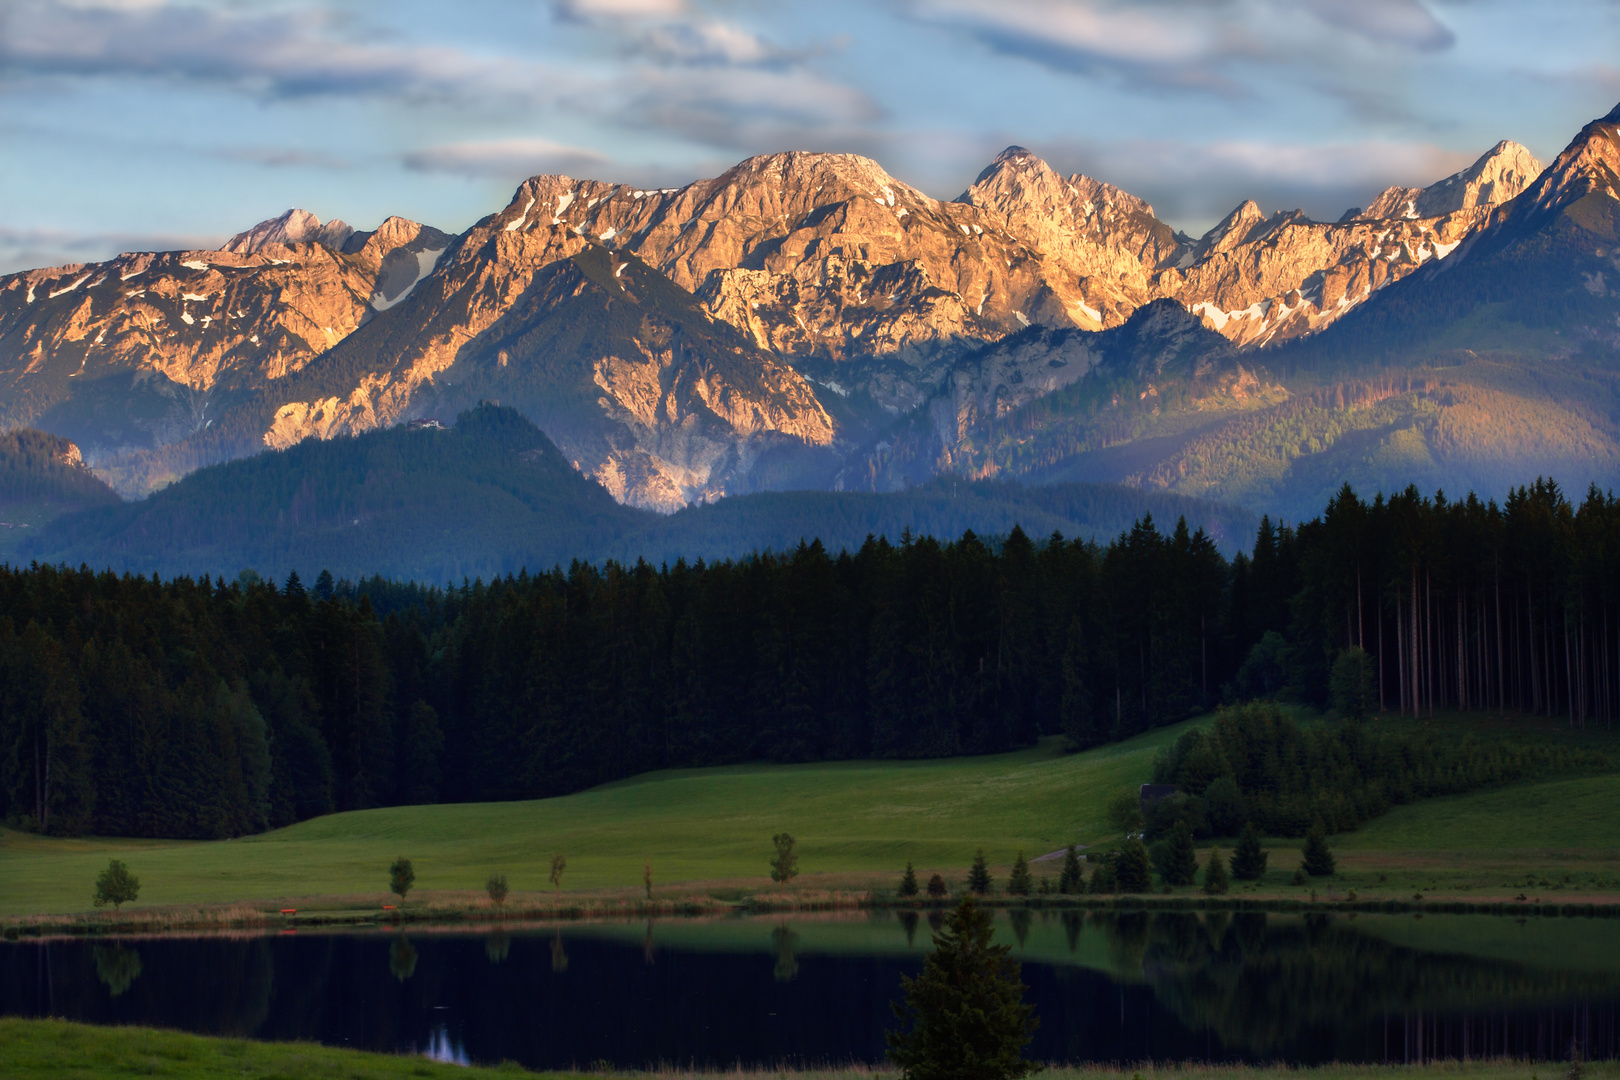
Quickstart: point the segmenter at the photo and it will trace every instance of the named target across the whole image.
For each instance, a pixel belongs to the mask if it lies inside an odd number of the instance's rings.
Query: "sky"
[[[394,213],[455,233],[504,206],[525,176],[546,172],[663,187],[717,174],[748,155],[794,149],[864,153],[929,195],[954,199],[1007,144],[1027,146],[1064,173],[1083,172],[1149,199],[1162,219],[1197,236],[1245,198],[1330,220],[1389,184],[1431,184],[1509,138],[1549,162],[1582,126],[1620,103],[1620,0],[454,0],[0,0],[0,271],[105,258],[120,251],[209,246],[293,206],[367,230]]]

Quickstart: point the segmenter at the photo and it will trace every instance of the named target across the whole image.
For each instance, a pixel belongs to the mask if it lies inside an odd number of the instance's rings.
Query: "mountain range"
[[[792,152],[749,158],[718,177],[660,191],[552,175],[525,180],[507,206],[456,235],[394,217],[367,233],[296,210],[237,235],[219,251],[148,253],[0,277],[0,427],[34,426],[73,439],[99,474],[126,496],[146,494],[201,466],[500,401],[538,424],[568,463],[625,505],[667,512],[731,495],[776,490],[898,491],[940,477],[1109,482],[1302,516],[1347,478],[1367,490],[1422,485],[1496,490],[1553,471],[1569,483],[1608,482],[1620,471],[1620,108],[1587,126],[1545,170],[1521,145],[1502,141],[1466,169],[1424,188],[1390,188],[1330,223],[1243,203],[1200,239],[1174,231],[1142,199],[1085,175],[1062,176],[1026,149],[1008,147],[952,202],[931,198],[857,155]]]

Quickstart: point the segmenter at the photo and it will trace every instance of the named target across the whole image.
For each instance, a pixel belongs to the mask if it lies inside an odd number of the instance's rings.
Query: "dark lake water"
[[[481,1063],[511,1059],[530,1067],[773,1064],[880,1062],[901,976],[918,972],[930,940],[929,918],[878,912],[873,915],[570,924],[485,932],[421,929],[144,938],[0,942],[0,1013],[164,1026],[210,1034],[304,1040]],[[1013,946],[1041,1022],[1030,1055],[1055,1062],[1167,1060],[1405,1061],[1436,1057],[1565,1058],[1574,1039],[1589,1057],[1620,1057],[1620,924],[1610,919],[1431,916],[1000,912],[996,936]]]

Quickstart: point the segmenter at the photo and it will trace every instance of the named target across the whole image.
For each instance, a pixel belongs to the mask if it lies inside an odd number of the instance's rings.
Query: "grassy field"
[[[142,1028],[101,1028],[53,1020],[25,1020],[0,1018],[0,1054],[9,1080],[98,1080],[121,1077],[157,1077],[175,1080],[209,1080],[226,1076],[251,1080],[298,1080],[341,1076],[349,1080],[391,1080],[395,1078],[453,1078],[473,1080],[519,1075],[561,1077],[570,1074],[530,1073],[508,1064],[493,1068],[437,1064],[424,1058],[371,1053],[299,1043],[266,1043],[199,1036]],[[1052,1080],[1281,1080],[1536,1080],[1555,1080],[1565,1074],[1563,1064],[1504,1061],[1444,1062],[1421,1065],[1332,1065],[1314,1068],[1219,1066],[1154,1062],[1120,1068],[1055,1066],[1038,1074]],[[704,1074],[678,1071],[587,1074],[659,1080],[710,1077],[720,1080],[898,1080],[895,1071],[854,1066],[845,1068],[796,1072],[737,1070]],[[1583,1066],[1584,1080],[1614,1080],[1620,1076],[1620,1064],[1594,1061]]]
[[[566,855],[565,895],[639,896],[644,861],[650,861],[660,893],[733,899],[766,889],[771,834],[785,830],[797,837],[803,888],[860,891],[891,886],[908,858],[923,876],[937,868],[955,885],[980,846],[995,867],[1007,867],[1020,849],[1032,857],[1113,838],[1103,818],[1107,799],[1148,779],[1154,755],[1194,721],[1085,753],[1064,755],[1053,740],[1014,754],[930,761],[757,765],[655,773],[562,798],[525,802],[406,807],[333,815],[263,835],[222,842],[47,838],[0,829],[0,918],[89,911],[93,879],[111,855],[123,859],[142,880],[140,907],[292,902],[304,909],[337,903],[374,908],[386,901],[387,864],[399,854],[414,860],[418,896],[473,904],[490,872],[506,873],[517,900],[547,893],[551,855]],[[1353,888],[1361,899],[1433,899],[1620,902],[1620,774],[1529,783],[1401,807],[1355,833],[1334,838],[1342,872],[1331,880],[1291,886],[1299,841],[1274,841],[1268,878],[1236,896],[1345,898]],[[1607,733],[1557,737],[1613,745]],[[1056,861],[1036,864],[1036,873],[1057,873]],[[1452,721],[1479,731],[1479,717]]]
[[[835,887],[854,874],[863,888],[874,873],[896,877],[909,857],[921,871],[964,868],[981,845],[994,864],[1010,864],[1019,849],[1032,858],[1073,842],[1090,843],[1108,836],[1103,810],[1109,797],[1148,780],[1155,750],[1179,736],[1184,724],[1084,754],[1064,755],[1053,742],[1011,754],[929,761],[762,765],[654,773],[562,798],[524,802],[406,807],[333,815],[255,837],[210,843],[48,838],[0,831],[0,915],[88,910],[94,878],[110,856],[121,857],[142,880],[142,905],[209,904],[253,899],[385,893],[388,865],[397,854],[412,858],[421,890],[479,890],[491,872],[505,872],[514,891],[546,890],[552,853],[567,856],[566,889],[640,889],[644,861],[651,860],[656,883],[745,880],[754,889],[767,877],[772,835],[785,829],[798,839],[799,863],[806,882]]]

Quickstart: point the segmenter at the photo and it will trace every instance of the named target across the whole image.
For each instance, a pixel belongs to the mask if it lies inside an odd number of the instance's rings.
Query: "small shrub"
[[[928,896],[932,898],[943,898],[949,893],[946,884],[940,873],[932,874],[926,887]]]
[[[416,878],[411,860],[402,856],[397,858],[390,866],[390,891],[398,895],[403,903]]]
[[[565,856],[559,853],[552,856],[550,868],[549,879],[556,891],[560,893],[560,884],[567,865]]]
[[[775,853],[771,861],[771,880],[786,887],[798,873],[798,869],[795,838],[790,834],[783,832],[772,836]]]
[[[503,905],[509,891],[507,879],[504,874],[491,874],[486,883],[486,891],[491,901],[497,905]]]

